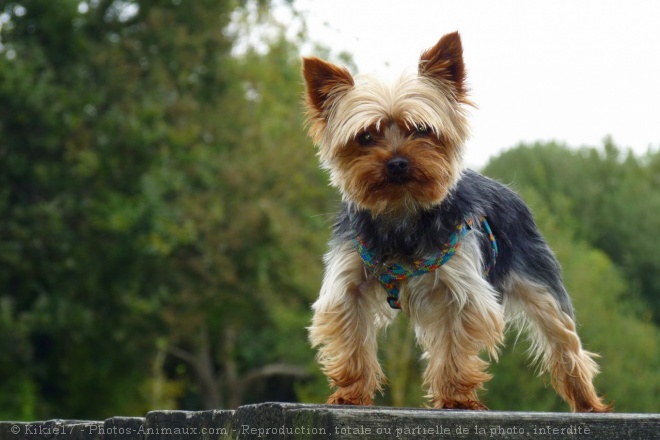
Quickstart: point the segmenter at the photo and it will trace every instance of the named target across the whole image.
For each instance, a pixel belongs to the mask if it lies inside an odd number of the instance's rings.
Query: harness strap
[[[401,281],[434,271],[449,261],[460,247],[463,239],[473,227],[473,219],[470,217],[459,223],[441,249],[429,258],[422,258],[412,262],[409,268],[399,263],[395,263],[387,267],[382,266],[376,258],[374,253],[359,236],[355,239],[357,250],[365,266],[386,290],[388,304],[395,309],[401,309],[399,298]],[[491,244],[492,262],[485,265],[486,275],[490,272],[496,261],[498,250],[496,239],[485,217],[481,216],[480,220]]]

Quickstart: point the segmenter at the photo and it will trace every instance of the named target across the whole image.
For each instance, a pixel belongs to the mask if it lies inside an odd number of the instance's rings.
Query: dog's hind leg
[[[504,301],[507,313],[513,316],[518,323],[528,331],[531,343],[531,353],[534,359],[540,363],[541,373],[550,372],[553,386],[558,393],[570,406],[574,412],[611,412],[611,406],[604,403],[597,394],[592,381],[599,371],[598,366],[594,359],[597,355],[584,350],[577,332],[568,295],[563,288],[558,292],[523,275],[514,274],[509,278]]]

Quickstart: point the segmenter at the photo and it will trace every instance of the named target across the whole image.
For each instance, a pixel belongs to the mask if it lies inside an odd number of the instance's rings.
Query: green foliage
[[[6,418],[103,417],[115,414],[143,414],[153,405],[183,405],[190,408],[236,406],[252,384],[239,381],[243,375],[267,363],[311,363],[312,355],[304,337],[307,306],[318,283],[326,231],[325,214],[331,197],[302,128],[298,55],[293,44],[279,37],[267,42],[268,52],[231,55],[235,36],[226,30],[236,6],[232,1],[183,2],[164,0],[78,2],[74,1],[27,0],[3,3],[0,62],[0,210],[4,219],[0,227],[0,338],[13,348],[0,358],[0,405]],[[285,338],[299,341],[292,347]]]
[[[99,52],[86,35],[94,26],[95,17],[105,24],[105,18],[78,14],[76,2],[12,2],[4,8],[11,21],[2,28],[4,49],[0,63],[0,99],[5,103],[0,110],[1,154],[7,159],[0,161],[0,211],[5,220],[0,227],[0,293],[17,321],[25,324],[26,368],[23,374],[31,378],[32,388],[41,398],[20,401],[21,415],[54,415],[64,397],[71,413],[85,415],[94,410],[88,395],[105,396],[101,401],[108,409],[135,398],[135,385],[146,360],[141,355],[151,342],[139,337],[151,315],[139,304],[152,301],[147,288],[158,268],[157,261],[140,247],[147,215],[139,203],[141,178],[157,150],[149,147],[159,128],[149,121],[137,121],[144,103],[129,93],[134,84],[128,75],[114,79],[115,66],[128,66],[124,51]]]

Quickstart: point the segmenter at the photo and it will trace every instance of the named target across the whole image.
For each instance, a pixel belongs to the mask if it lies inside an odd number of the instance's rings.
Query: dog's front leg
[[[313,305],[314,315],[309,331],[309,337],[313,347],[318,348],[317,358],[332,387],[338,388],[328,399],[329,404],[370,405],[376,390],[380,390],[384,377],[377,358],[377,333],[378,327],[376,319],[378,307],[373,289],[367,287],[362,263],[356,252],[352,242],[344,242],[330,251],[326,256],[325,275],[319,298]]]
[[[410,312],[418,340],[425,351],[424,356],[428,361],[424,376],[424,383],[428,389],[431,405],[436,408],[482,410],[487,408],[479,400],[477,392],[492,377],[485,371],[489,363],[480,357],[480,351],[487,350],[492,357],[497,357],[497,350],[503,339],[504,325],[503,309],[490,285],[483,279],[479,270],[481,266],[476,245],[468,242],[464,244],[462,252],[455,255],[449,263],[435,273],[415,282],[416,293],[412,294],[406,305]]]

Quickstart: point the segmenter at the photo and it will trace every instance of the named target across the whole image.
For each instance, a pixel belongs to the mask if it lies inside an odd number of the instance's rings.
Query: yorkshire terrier
[[[444,35],[436,45],[421,55],[416,75],[404,76],[388,85],[371,76],[352,75],[344,68],[313,57],[303,59],[309,132],[318,149],[321,166],[329,172],[331,182],[344,197],[325,259],[325,273],[319,297],[313,306],[314,315],[309,331],[311,345],[318,348],[318,360],[335,391],[328,399],[329,404],[369,405],[386,380],[377,357],[377,333],[401,311],[410,318],[427,362],[423,378],[431,405],[436,408],[486,410],[477,393],[491,377],[486,371],[488,364],[479,354],[483,349],[496,361],[507,321],[529,331],[533,358],[539,361],[541,372],[550,371],[553,386],[574,412],[606,412],[612,408],[598,396],[591,381],[599,370],[592,353],[584,350],[577,334],[572,303],[563,285],[559,264],[538,230],[530,212],[519,196],[503,185],[462,166],[463,146],[469,132],[466,107],[472,105],[467,94],[461,39],[457,32]]]

